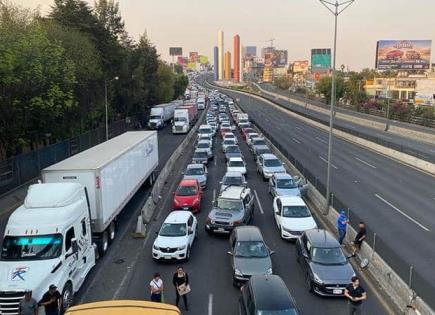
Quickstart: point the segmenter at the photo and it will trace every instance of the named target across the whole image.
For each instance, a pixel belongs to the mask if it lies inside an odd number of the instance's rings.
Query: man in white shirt
[[[155,273],[152,280],[151,279],[150,285],[151,301],[156,302],[162,302],[163,285],[163,281],[161,280],[160,275],[159,273]]]

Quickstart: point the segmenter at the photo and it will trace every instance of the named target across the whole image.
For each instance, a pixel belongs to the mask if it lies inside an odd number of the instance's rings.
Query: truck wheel
[[[109,234],[108,232],[109,238],[109,243],[112,243],[114,240],[116,236],[116,224],[113,220],[109,226]]]
[[[62,309],[62,313],[63,313],[73,304],[74,292],[73,294],[72,284],[69,282],[67,282],[62,292],[62,306],[61,304]]]
[[[98,241],[98,246],[99,256],[102,257],[106,254],[109,244],[109,239],[108,234],[106,229],[101,235],[101,237]]]

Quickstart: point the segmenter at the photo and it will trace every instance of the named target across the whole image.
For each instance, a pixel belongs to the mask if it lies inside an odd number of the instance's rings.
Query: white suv
[[[197,220],[193,214],[189,211],[172,211],[167,217],[163,223],[154,242],[152,249],[152,255],[154,260],[189,260],[192,245],[197,236],[197,229],[198,227]]]

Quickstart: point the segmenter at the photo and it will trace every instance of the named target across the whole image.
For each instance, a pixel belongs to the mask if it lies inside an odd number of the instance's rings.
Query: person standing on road
[[[164,288],[162,279],[160,278],[160,274],[158,273],[154,273],[153,279],[151,280],[150,284],[150,288],[151,298],[150,296],[151,301],[156,302],[162,302],[162,298],[163,290]]]
[[[339,238],[338,240],[341,245],[346,235],[347,224],[349,223],[349,222],[346,215],[346,211],[345,210],[341,210],[340,214],[337,219],[337,221],[336,223],[339,236]]]
[[[344,295],[348,298],[349,308],[349,315],[361,315],[362,313],[362,301],[363,301],[367,299],[367,295],[364,289],[360,286],[359,279],[357,276],[353,276],[351,282],[352,280],[351,284],[350,284],[346,287]]]
[[[24,297],[19,303],[19,314],[22,315],[38,315],[38,305],[36,301],[32,296],[32,291],[30,290],[26,290],[25,293]]]
[[[187,312],[188,310],[187,295],[190,291],[189,281],[188,274],[184,271],[183,267],[179,266],[173,277],[173,284],[176,290],[176,306],[178,307],[180,296],[180,294],[183,298],[185,309]]]
[[[44,294],[40,302],[39,303],[40,306],[44,306],[46,315],[59,315],[59,313],[60,307],[62,303],[62,299],[60,294],[57,288],[54,284],[51,284],[48,291]]]
[[[352,253],[350,257],[355,257],[357,253],[360,249],[363,241],[366,239],[367,233],[365,225],[365,223],[361,221],[359,224],[359,229],[354,241],[352,244]]]

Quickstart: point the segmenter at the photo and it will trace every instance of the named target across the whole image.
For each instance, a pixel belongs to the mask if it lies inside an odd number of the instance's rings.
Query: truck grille
[[[182,131],[183,130],[183,126],[177,126],[174,128],[178,131]]]
[[[0,314],[5,315],[18,315],[19,313],[19,302],[23,299],[24,295],[24,292],[0,292]]]

